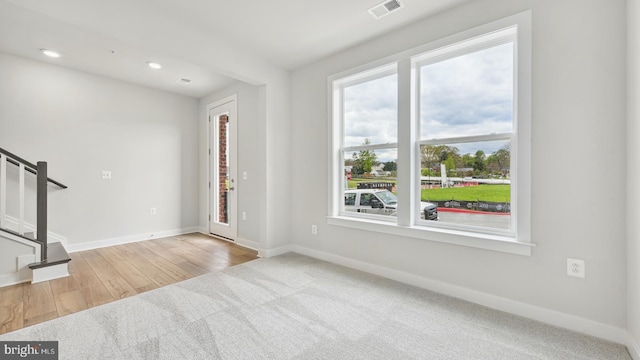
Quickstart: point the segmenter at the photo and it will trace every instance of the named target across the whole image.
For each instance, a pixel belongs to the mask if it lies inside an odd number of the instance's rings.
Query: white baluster
[[[24,235],[25,231],[25,225],[24,227],[25,221],[25,168],[24,164],[20,163],[19,166],[19,228],[18,230],[19,234]]]
[[[6,206],[7,202],[6,197],[6,184],[7,180],[6,161],[6,156],[0,154],[0,228],[7,228],[6,219]]]

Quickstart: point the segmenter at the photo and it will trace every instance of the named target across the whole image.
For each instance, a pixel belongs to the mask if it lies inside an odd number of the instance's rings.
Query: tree
[[[362,150],[358,153],[353,153],[352,157],[354,165],[353,164],[352,173],[361,175],[359,174],[367,173],[371,172],[373,166],[376,162],[377,157],[374,150]],[[365,138],[365,142],[361,145],[370,145],[370,140]]]
[[[486,158],[487,167],[492,173],[497,174],[504,175],[509,172],[510,162],[510,150],[509,145],[506,145],[494,152]]]
[[[424,168],[431,168],[435,162],[436,163],[439,159],[439,155],[437,152],[436,146],[428,145],[426,146],[421,146],[421,166]]]
[[[492,154],[486,157],[486,169],[491,173],[499,173],[500,171],[500,167],[496,158],[495,153],[492,153]]]
[[[442,145],[428,145],[424,146],[421,146],[421,164],[423,168],[430,168],[436,164],[445,163],[451,154],[453,158],[455,164],[461,163],[461,159],[459,154],[459,150],[456,146]]]
[[[485,155],[484,151],[480,150],[477,150],[475,154],[474,163],[474,169],[479,172],[481,172],[485,170],[486,166],[485,160]]]
[[[362,163],[362,166],[365,173],[371,172],[373,166],[376,162],[376,158],[377,158],[374,150],[361,150],[359,154],[359,158]],[[363,145],[370,145],[371,143],[369,139],[365,138]]]
[[[511,167],[510,166],[510,146],[507,144],[492,154],[492,155],[495,159],[495,161],[498,165],[500,169],[500,170]]]
[[[490,160],[496,158],[492,155],[488,157],[487,164],[488,162],[487,168],[491,174],[501,174],[501,171],[499,166],[497,162]]]
[[[365,173],[368,173],[372,171],[372,168],[376,159],[376,155],[374,151],[372,150],[361,150],[359,155],[360,161],[361,159],[363,169]]]
[[[354,152],[352,156],[352,160],[350,161],[352,165],[352,176],[356,177],[360,177],[364,174],[364,170],[362,164],[362,163],[358,157],[358,154]]]
[[[447,172],[450,176],[451,174],[455,175],[456,170],[456,166],[453,154],[449,154],[448,157],[444,163],[446,167]]]
[[[389,161],[385,163],[384,162],[384,166],[383,170],[386,171],[392,172],[393,171],[397,171],[397,163],[394,161]]]
[[[474,157],[470,154],[466,154],[462,156],[463,167],[472,168],[474,167],[474,163],[475,161]]]

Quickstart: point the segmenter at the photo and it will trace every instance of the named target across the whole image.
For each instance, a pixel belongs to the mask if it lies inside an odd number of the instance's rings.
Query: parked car
[[[387,215],[392,216],[397,216],[397,196],[393,193],[387,190],[381,189],[355,189],[351,190],[345,190],[344,194],[345,200],[345,211],[350,211],[371,214]],[[439,220],[437,206],[428,202],[420,202],[420,218],[423,219],[436,221]]]

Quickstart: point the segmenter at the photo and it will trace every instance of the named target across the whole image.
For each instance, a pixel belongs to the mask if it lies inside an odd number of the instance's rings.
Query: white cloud
[[[366,138],[373,144],[397,143],[397,74],[386,77],[344,88],[344,118],[345,146],[355,146],[363,144]]]
[[[423,67],[420,74],[421,90],[421,138],[428,139],[510,132],[512,128],[513,90],[513,45],[509,43],[472,53],[449,59]]]
[[[498,133],[507,133],[512,131],[513,102],[513,44],[508,43],[425,66],[420,71],[420,113],[421,139],[457,137]],[[397,143],[397,75],[392,75],[344,88],[344,146],[355,146],[363,144],[366,138],[374,144]],[[460,154],[472,153],[481,148],[487,155],[499,149],[505,142],[487,142],[470,144],[450,144],[460,148]],[[395,149],[391,151],[375,151],[385,161],[394,160],[397,156]]]

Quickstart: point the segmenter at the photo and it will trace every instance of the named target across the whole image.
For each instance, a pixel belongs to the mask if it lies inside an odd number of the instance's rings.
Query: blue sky
[[[421,140],[511,132],[512,128],[513,88],[513,44],[509,43],[424,66],[420,70],[420,130]],[[366,137],[374,144],[397,143],[397,76],[393,75],[345,88],[345,146],[361,145]],[[460,154],[473,153],[481,146],[487,155],[501,147],[497,142],[482,144],[455,144],[460,150]],[[384,161],[393,159],[381,159],[395,156],[387,150],[379,159]]]

